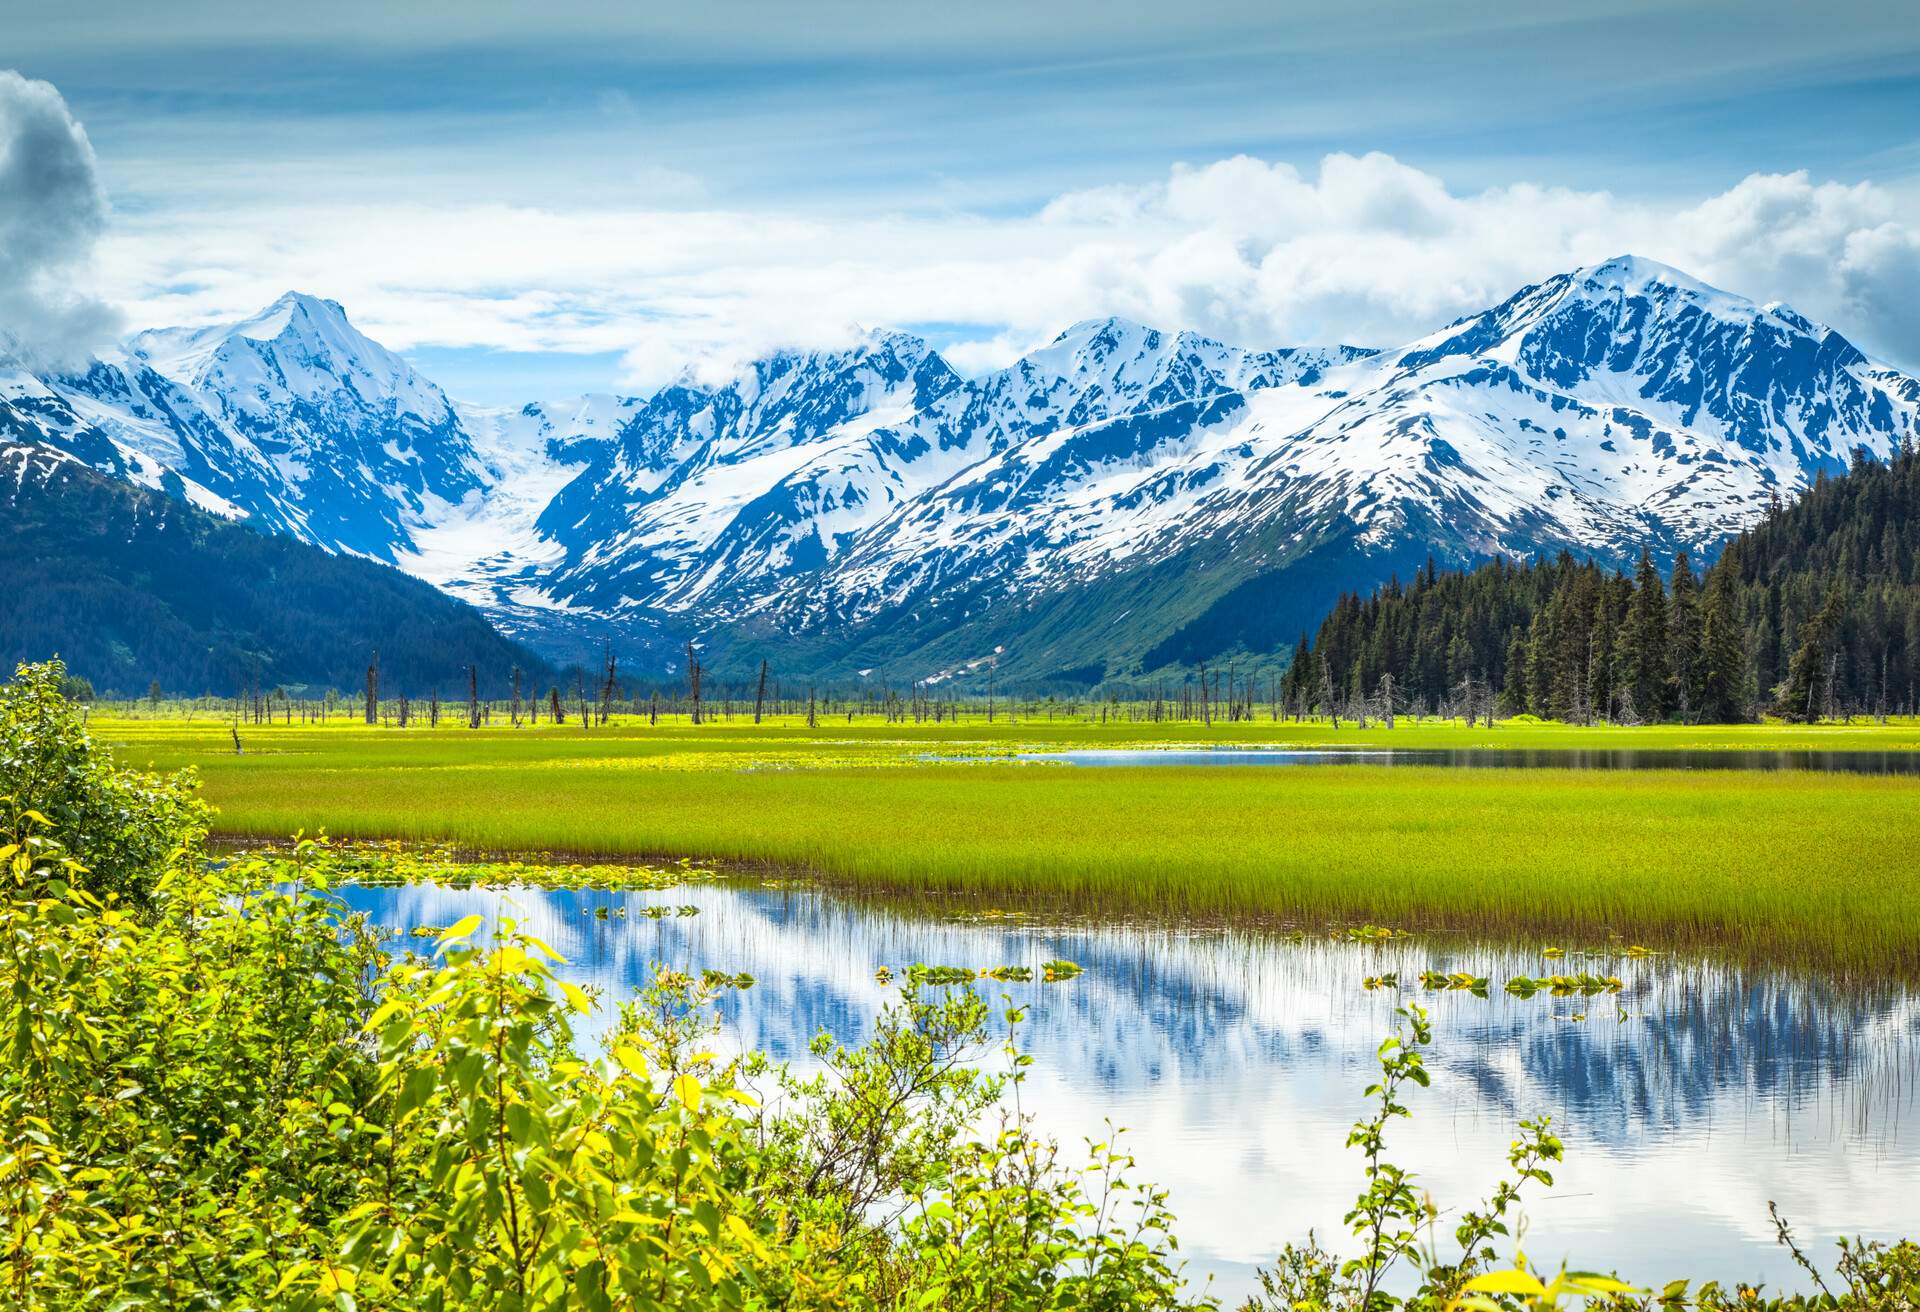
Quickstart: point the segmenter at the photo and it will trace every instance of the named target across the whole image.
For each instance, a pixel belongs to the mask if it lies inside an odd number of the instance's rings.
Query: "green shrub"
[[[13,681],[0,688],[0,822],[19,832],[29,812],[38,814],[71,852],[83,854],[85,870],[73,873],[70,880],[102,899],[112,897],[142,908],[151,902],[156,881],[202,842],[207,828],[207,809],[194,797],[195,782],[188,772],[164,778],[116,767],[107,753],[96,749],[78,707],[61,694],[67,676],[58,661],[18,667]]]

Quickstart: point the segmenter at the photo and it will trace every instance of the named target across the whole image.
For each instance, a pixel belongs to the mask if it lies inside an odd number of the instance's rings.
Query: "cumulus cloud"
[[[1815,181],[1804,173],[1752,176],[1720,194],[1667,203],[1523,183],[1467,192],[1387,154],[1330,154],[1311,169],[1243,156],[1173,169],[1155,182],[1072,192],[1021,215],[941,210],[845,214],[699,206],[695,184],[643,211],[470,204],[237,204],[213,213],[174,211],[138,215],[102,245],[103,263],[141,323],[202,322],[251,310],[292,285],[342,300],[365,329],[393,344],[624,353],[630,386],[653,386],[689,364],[709,374],[776,345],[836,345],[871,327],[928,325],[961,368],[995,367],[1080,318],[1117,314],[1253,346],[1342,342],[1388,346],[1410,341],[1550,274],[1632,251],[1760,301],[1780,300],[1841,330],[1867,350],[1911,368],[1920,363],[1920,236],[1886,187]]]
[[[118,319],[110,308],[80,289],[94,245],[105,224],[106,202],[96,174],[93,149],[59,93],[49,83],[29,80],[12,71],[0,70],[0,362],[42,368],[70,363],[114,332]]]
[[[1107,188],[1059,197],[1041,215],[1050,222],[1103,224],[1124,237],[1139,258],[1109,261],[1104,295],[1143,312],[1232,337],[1266,341],[1349,341],[1390,345],[1427,332],[1551,273],[1628,252],[1650,256],[1753,299],[1783,301],[1843,331],[1867,348],[1911,365],[1920,359],[1920,234],[1903,222],[1894,196],[1874,184],[1815,183],[1805,172],[1750,176],[1726,192],[1686,205],[1652,205],[1611,195],[1522,184],[1457,195],[1434,176],[1387,156],[1335,154],[1310,178],[1288,165],[1240,157],[1197,168],[1177,168],[1162,182],[1134,189]]]

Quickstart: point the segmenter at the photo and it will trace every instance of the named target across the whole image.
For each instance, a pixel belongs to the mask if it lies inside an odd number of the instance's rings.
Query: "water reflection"
[[[1251,766],[1400,765],[1435,767],[1606,770],[1665,770],[1802,771],[1888,775],[1920,775],[1920,753],[1911,751],[1527,749],[1336,749],[1307,751],[1272,748],[1207,748],[1199,749],[1096,749],[1022,753],[1017,760],[1094,767],[1181,766]]]
[[[1394,1006],[1411,995],[1432,1009],[1434,1089],[1417,1094],[1414,1120],[1395,1130],[1396,1150],[1450,1210],[1475,1202],[1497,1176],[1517,1117],[1552,1113],[1570,1154],[1550,1195],[1534,1195],[1525,1247],[1534,1261],[1613,1265],[1644,1283],[1685,1273],[1796,1284],[1786,1255],[1772,1245],[1766,1205],[1772,1198],[1822,1255],[1840,1234],[1888,1237],[1914,1226],[1920,1178],[1913,1077],[1920,1068],[1920,1007],[1908,991],[1850,992],[1816,981],[1663,958],[1607,963],[1627,984],[1620,997],[1515,999],[1497,991],[1505,978],[1566,968],[1529,951],[1283,941],[1248,933],[937,922],[857,907],[808,890],[712,885],[653,892],[346,888],[342,898],[386,925],[447,924],[470,912],[512,915],[570,959],[562,974],[622,996],[658,962],[752,972],[759,984],[727,1007],[733,1040],[804,1064],[808,1039],[823,1030],[856,1040],[892,993],[872,978],[879,964],[1028,965],[1063,956],[1088,968],[1069,984],[1003,986],[1032,1009],[1026,1046],[1038,1058],[1024,1102],[1062,1140],[1103,1135],[1108,1118],[1127,1127],[1144,1176],[1172,1189],[1185,1256],[1228,1293],[1246,1288],[1252,1268],[1286,1238],[1334,1233],[1358,1185],[1358,1160],[1342,1146]],[[1392,969],[1409,981],[1427,967],[1492,976],[1495,995],[1363,992],[1362,977]],[[594,918],[594,907],[694,903],[692,919]]]

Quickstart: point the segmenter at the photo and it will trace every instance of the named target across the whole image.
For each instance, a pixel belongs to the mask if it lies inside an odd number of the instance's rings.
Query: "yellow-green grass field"
[[[235,755],[228,720],[95,716],[94,729],[129,765],[199,768],[223,834],[272,837],[321,829],[338,836],[444,840],[484,850],[691,856],[817,876],[870,893],[930,898],[968,909],[1021,906],[1123,918],[1386,924],[1436,932],[1536,936],[1578,947],[1623,940],[1839,967],[1853,973],[1920,976],[1920,779],[1799,772],[1518,770],[1396,766],[1087,768],[973,760],[1035,748],[1256,743],[1397,748],[1920,751],[1920,724],[1605,728],[1506,723],[1493,730],[1402,720],[1393,731],[1255,722],[1159,725],[1035,719],[938,725],[784,721],[610,726],[371,728],[341,719],[325,725],[239,726],[244,753]]]

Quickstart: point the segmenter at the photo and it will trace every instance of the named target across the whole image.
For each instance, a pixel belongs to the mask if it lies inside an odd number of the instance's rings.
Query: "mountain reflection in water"
[[[446,925],[471,912],[511,916],[568,958],[562,976],[602,987],[611,1005],[649,977],[653,962],[751,972],[757,986],[724,1005],[730,1041],[803,1064],[814,1034],[857,1040],[895,991],[873,979],[878,965],[1032,966],[1062,956],[1086,968],[1069,983],[981,985],[1032,1006],[1023,1044],[1036,1058],[1021,1101],[1059,1139],[1106,1138],[1106,1120],[1124,1126],[1142,1178],[1169,1187],[1189,1268],[1229,1296],[1249,1287],[1253,1266],[1310,1229],[1333,1241],[1360,1181],[1360,1159],[1343,1145],[1397,1004],[1418,999],[1434,1016],[1433,1089],[1413,1092],[1414,1118],[1391,1128],[1394,1159],[1417,1171],[1443,1209],[1442,1232],[1500,1176],[1516,1118],[1551,1113],[1569,1153],[1552,1190],[1527,1195],[1525,1249],[1535,1264],[1612,1268],[1645,1285],[1685,1275],[1799,1286],[1786,1254],[1774,1245],[1766,1204],[1776,1199],[1807,1250],[1828,1264],[1836,1236],[1888,1237],[1920,1227],[1920,1131],[1913,1106],[1920,1065],[1920,1006],[1906,989],[1849,990],[1826,982],[1687,959],[1549,960],[1536,951],[1426,944],[1417,938],[1376,945],[1136,926],[1058,927],[1011,920],[942,922],[854,905],[814,890],[707,884],[650,893],[401,887],[340,889],[342,900],[387,926]],[[1505,979],[1588,967],[1625,980],[1619,996],[1517,999],[1500,991]],[[1424,968],[1491,976],[1492,997],[1423,991],[1416,979]],[[695,904],[693,918],[594,918],[594,907]],[[1403,988],[1366,992],[1362,979],[1397,970]]]

